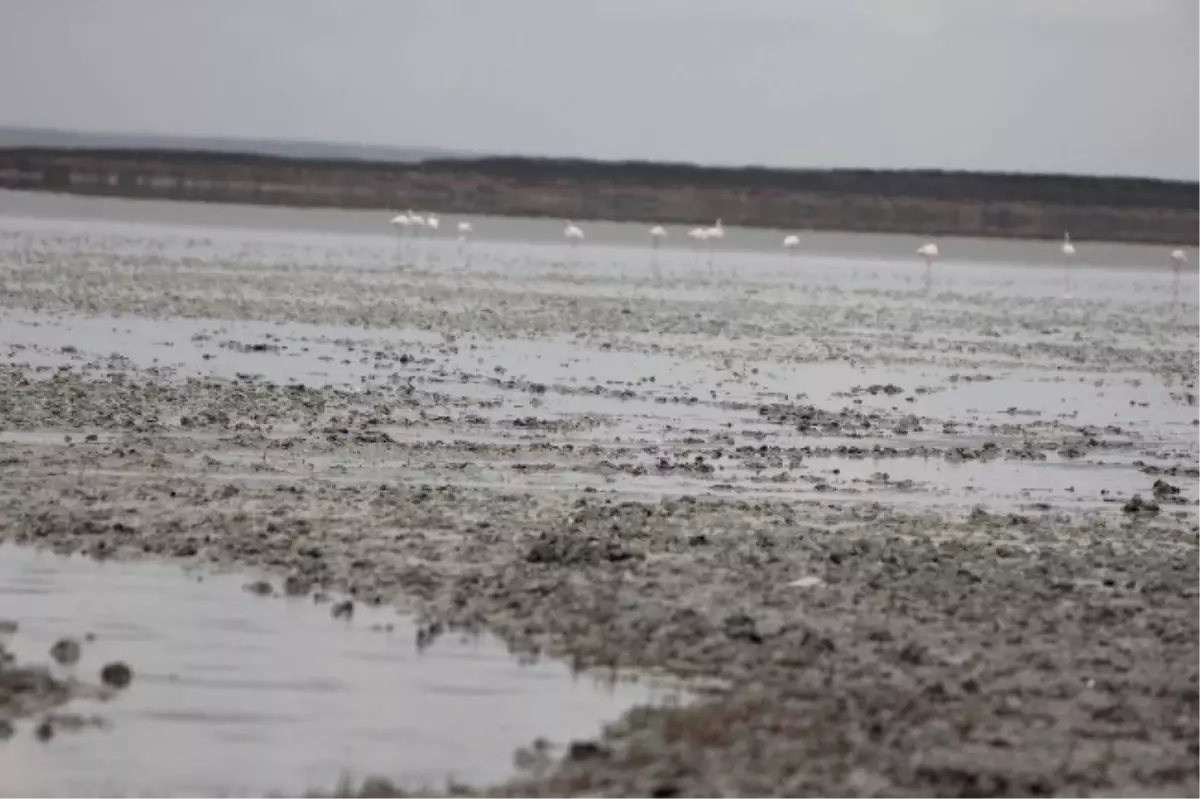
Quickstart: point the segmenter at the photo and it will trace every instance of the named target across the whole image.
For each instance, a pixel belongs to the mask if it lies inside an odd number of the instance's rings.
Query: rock
[[[1152,487],[1152,492],[1156,500],[1175,500],[1181,493],[1181,489],[1161,479],[1156,479]]]
[[[123,689],[127,687],[132,681],[132,672],[129,666],[124,663],[119,661],[115,661],[107,664],[101,669],[100,676],[103,684],[112,688]]]
[[[82,648],[79,642],[70,638],[64,638],[55,643],[50,650],[51,657],[58,663],[65,666],[73,665],[79,661],[82,653]]]
[[[1158,504],[1151,501],[1143,500],[1140,495],[1135,494],[1132,499],[1125,503],[1123,507],[1123,512],[1131,514],[1156,514],[1160,512],[1160,508]]]
[[[246,585],[244,590],[259,596],[271,596],[274,592],[273,587],[269,581],[263,580],[257,580]]]
[[[568,748],[567,755],[567,760],[575,762],[581,762],[599,759],[608,759],[611,755],[610,750],[606,747],[593,741],[572,741]]]
[[[307,595],[310,592],[313,584],[312,580],[301,575],[297,574],[292,574],[285,579],[284,586],[284,593],[288,596],[294,597]]]

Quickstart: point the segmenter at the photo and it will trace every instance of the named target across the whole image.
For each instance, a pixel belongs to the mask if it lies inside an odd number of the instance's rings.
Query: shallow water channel
[[[660,683],[572,674],[562,662],[519,664],[495,638],[446,635],[418,652],[414,622],[392,610],[357,606],[352,619],[332,619],[331,605],[307,598],[255,597],[245,592],[245,575],[194,573],[164,563],[95,561],[2,544],[0,548],[0,617],[19,623],[7,643],[22,663],[48,663],[50,646],[65,635],[84,640],[82,660],[72,667],[54,666],[56,672],[94,683],[102,665],[117,658],[131,665],[135,677],[130,687],[110,701],[74,700],[65,710],[104,718],[105,727],[61,732],[43,744],[32,734],[38,718],[18,721],[16,735],[0,745],[0,795],[260,795],[332,788],[341,775],[382,775],[401,785],[441,787],[449,778],[476,783],[498,782],[515,773],[513,751],[540,736],[556,744],[592,736],[635,704],[681,700],[679,689]]]

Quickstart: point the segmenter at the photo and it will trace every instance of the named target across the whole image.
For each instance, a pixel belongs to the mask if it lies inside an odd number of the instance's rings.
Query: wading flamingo
[[[931,285],[932,277],[932,268],[934,261],[938,259],[940,255],[938,245],[934,242],[928,242],[917,249],[917,255],[924,259],[926,266],[925,279],[927,288]]]
[[[1173,293],[1174,299],[1178,299],[1180,284],[1181,270],[1183,266],[1188,260],[1186,251],[1182,248],[1171,250],[1170,257],[1174,276],[1173,285]]]
[[[709,242],[708,257],[708,264],[711,273],[713,269],[712,250],[711,241],[723,235],[723,231],[719,230],[719,225],[715,227],[697,227],[690,229],[687,235],[702,246]]]
[[[458,251],[461,254],[469,241],[472,230],[472,226],[470,222],[464,221],[459,221],[456,226],[457,233]],[[464,269],[466,268],[467,264],[464,264]]]
[[[668,234],[665,228],[660,225],[655,225],[650,229],[649,233],[652,239],[652,246],[656,249],[658,248],[661,242],[667,238]]]
[[[1064,284],[1067,298],[1070,299],[1071,281],[1071,266],[1076,254],[1076,249],[1070,238],[1069,231],[1064,231],[1064,239],[1061,247],[1061,251],[1064,262]]]

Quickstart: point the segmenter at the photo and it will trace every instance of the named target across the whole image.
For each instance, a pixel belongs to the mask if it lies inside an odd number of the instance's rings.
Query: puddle
[[[331,619],[330,606],[307,599],[257,598],[244,592],[245,576],[190,573],[168,564],[93,561],[0,545],[0,606],[3,616],[21,624],[10,645],[21,662],[48,663],[48,650],[60,637],[95,634],[73,672],[91,682],[102,665],[117,658],[130,664],[135,674],[131,687],[111,701],[75,700],[66,709],[105,718],[108,728],[62,732],[45,744],[32,735],[36,719],[17,722],[17,735],[0,745],[0,795],[260,795],[332,788],[341,774],[386,776],[401,785],[441,787],[450,778],[477,784],[495,783],[513,774],[513,751],[540,736],[558,744],[592,736],[635,704],[679,701],[679,690],[648,678],[639,682],[573,674],[560,662],[519,665],[496,638],[446,635],[418,653],[413,622],[391,610],[357,607],[352,621]]]
[[[836,488],[870,488],[872,500],[893,491],[904,491],[906,482],[915,490],[930,492],[940,497],[943,502],[958,498],[963,504],[982,503],[1008,511],[1032,503],[1104,507],[1138,493],[1150,497],[1154,480],[1130,467],[1070,462],[1049,455],[1047,461],[1037,462],[1002,460],[951,463],[942,458],[900,458],[879,460],[832,457],[807,461],[813,472]],[[1186,480],[1179,482],[1188,505],[1172,508],[1195,513],[1194,492]]]

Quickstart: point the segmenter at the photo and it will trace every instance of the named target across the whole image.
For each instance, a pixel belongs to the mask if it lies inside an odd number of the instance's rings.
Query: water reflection
[[[395,611],[357,607],[352,621],[331,619],[330,606],[305,599],[257,598],[243,591],[244,576],[201,576],[164,564],[93,561],[0,545],[0,614],[20,624],[10,644],[23,661],[48,662],[48,649],[61,637],[94,634],[73,672],[91,681],[103,663],[120,658],[134,667],[134,685],[111,702],[76,701],[69,710],[103,716],[109,727],[64,733],[43,744],[32,735],[37,719],[19,722],[16,736],[0,746],[0,795],[260,795],[332,787],[341,773],[386,775],[402,784],[441,786],[449,778],[478,783],[500,781],[513,772],[513,750],[540,736],[559,742],[591,736],[634,704],[672,700],[679,695],[666,686],[573,675],[563,663],[518,664],[496,639],[446,634],[418,653],[415,624]]]

